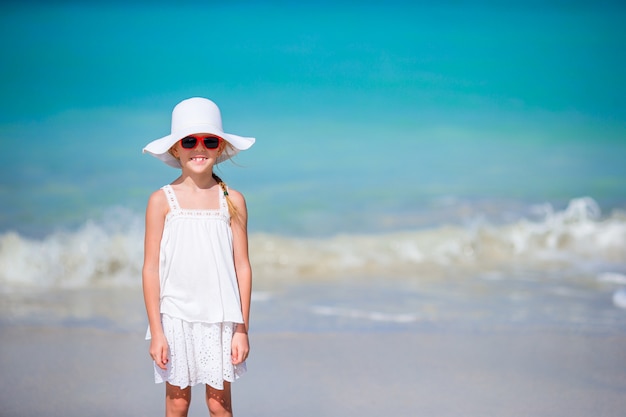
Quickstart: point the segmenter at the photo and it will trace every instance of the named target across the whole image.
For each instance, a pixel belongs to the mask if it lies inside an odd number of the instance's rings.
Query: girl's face
[[[207,166],[211,167],[216,163],[217,159],[224,149],[225,142],[222,138],[209,134],[194,134],[186,137],[177,142],[172,148],[172,155],[179,159],[182,167],[189,167],[195,170],[204,170]]]

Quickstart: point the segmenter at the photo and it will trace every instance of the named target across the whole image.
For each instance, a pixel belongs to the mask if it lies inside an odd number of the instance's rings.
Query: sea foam
[[[467,226],[445,226],[429,229],[371,235],[339,235],[326,238],[298,238],[260,233],[250,235],[250,253],[255,276],[260,279],[320,279],[347,276],[426,276],[453,268],[457,271],[486,275],[522,265],[537,270],[552,270],[556,264],[560,269],[595,268],[595,276],[615,277],[626,272],[626,215],[619,211],[602,218],[598,205],[590,198],[573,199],[565,210],[557,211],[546,205],[541,207],[541,220],[524,219],[507,224],[497,225],[484,223]],[[139,218],[127,227],[114,227],[89,221],[75,231],[53,233],[41,239],[32,239],[10,232],[0,235],[0,284],[5,292],[17,287],[74,288],[93,286],[140,286],[143,255],[143,232]]]

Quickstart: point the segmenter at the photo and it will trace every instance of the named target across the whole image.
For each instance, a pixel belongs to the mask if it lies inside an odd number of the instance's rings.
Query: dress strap
[[[165,192],[169,206],[171,211],[180,210],[180,206],[177,199],[175,194],[171,186],[169,184],[162,187],[162,190]]]
[[[228,194],[228,187],[229,186],[225,185],[225,190],[220,189],[219,196],[219,202],[220,208],[225,214],[229,214],[227,200],[226,202],[226,197]]]

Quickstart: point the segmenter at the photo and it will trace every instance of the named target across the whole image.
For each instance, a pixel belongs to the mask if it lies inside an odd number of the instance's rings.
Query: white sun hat
[[[143,153],[148,153],[158,158],[170,166],[177,168],[181,167],[180,162],[168,152],[175,143],[184,137],[195,134],[212,134],[220,137],[227,142],[226,147],[215,163],[219,163],[231,158],[240,151],[250,148],[255,142],[255,138],[239,136],[223,132],[221,113],[217,105],[206,98],[195,97],[184,100],[175,106],[172,113],[171,128],[171,134],[151,142],[143,148]]]

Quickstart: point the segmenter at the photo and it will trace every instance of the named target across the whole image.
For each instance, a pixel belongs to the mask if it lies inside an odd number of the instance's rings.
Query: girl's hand
[[[243,325],[237,325],[237,329],[236,329],[232,339],[231,350],[232,363],[235,365],[238,365],[242,363],[247,359],[249,351],[249,343],[248,336],[244,329],[242,329]]]
[[[149,351],[150,355],[155,362],[158,367],[166,371],[166,365],[168,362],[169,348],[165,336],[161,335],[160,337],[152,337]]]

